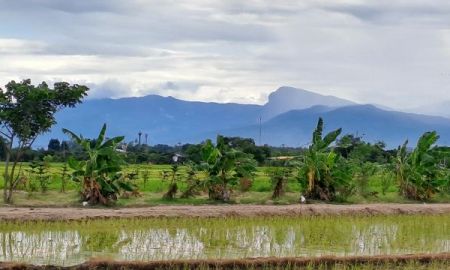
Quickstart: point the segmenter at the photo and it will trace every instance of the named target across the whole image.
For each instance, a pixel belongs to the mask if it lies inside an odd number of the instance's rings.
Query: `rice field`
[[[239,217],[221,218],[167,218],[87,220],[79,221],[54,221],[0,222],[0,261],[66,266],[75,265],[97,258],[110,259],[121,261],[150,261],[239,259],[260,257],[270,258],[336,256],[340,257],[413,254],[433,254],[450,252],[450,215],[406,215],[402,216],[390,216],[280,217],[265,217],[247,218]]]

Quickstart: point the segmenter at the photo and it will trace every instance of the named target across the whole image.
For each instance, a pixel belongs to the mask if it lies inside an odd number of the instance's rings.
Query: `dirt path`
[[[283,206],[269,205],[213,205],[191,206],[160,206],[137,208],[105,209],[93,208],[26,208],[0,207],[0,220],[76,220],[90,218],[120,218],[147,217],[214,217],[237,216],[253,217],[254,216],[297,216],[320,215],[365,215],[388,214],[450,214],[450,204],[378,204],[344,205],[314,204],[316,205],[287,205]]]
[[[142,262],[133,262],[105,260],[94,260],[78,265],[68,267],[64,267],[36,265],[31,265],[16,263],[4,263],[0,262],[0,269],[23,270],[31,269],[36,270],[54,270],[56,269],[65,270],[116,269],[189,269],[278,269],[304,269],[314,267],[314,269],[330,269],[334,266],[346,266],[352,269],[358,269],[362,266],[367,266],[363,269],[403,269],[405,265],[409,265],[413,263],[419,269],[428,269],[427,265],[431,265],[430,269],[449,269],[450,265],[450,253],[443,253],[439,254],[392,255],[368,256],[354,256],[342,257],[326,256],[314,258],[303,258],[299,257],[283,258],[272,257],[264,258],[233,259],[189,260],[158,261]]]

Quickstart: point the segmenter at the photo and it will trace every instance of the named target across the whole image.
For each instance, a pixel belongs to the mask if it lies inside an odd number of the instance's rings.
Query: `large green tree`
[[[66,82],[58,82],[51,88],[44,82],[36,86],[31,84],[31,80],[27,79],[20,82],[11,81],[5,86],[5,90],[0,88],[0,133],[4,140],[5,144],[5,162],[4,185],[4,199],[5,203],[11,203],[13,199],[13,192],[19,182],[20,172],[21,168],[19,164],[20,159],[25,150],[31,147],[38,135],[48,131],[56,122],[54,114],[59,110],[65,107],[72,107],[81,102],[83,98],[87,95],[88,87],[76,84],[72,85]],[[13,147],[15,147],[14,155],[12,154]]]

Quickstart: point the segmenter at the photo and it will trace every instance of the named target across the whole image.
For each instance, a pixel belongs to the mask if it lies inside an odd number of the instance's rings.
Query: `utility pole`
[[[259,144],[261,147],[262,143],[262,118],[260,115],[259,120]]]
[[[144,136],[145,136],[145,144],[148,145],[148,135],[146,132]]]

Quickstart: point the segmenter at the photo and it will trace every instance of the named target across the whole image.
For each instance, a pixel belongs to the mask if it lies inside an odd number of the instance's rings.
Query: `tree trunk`
[[[187,198],[194,197],[198,192],[197,190],[199,186],[200,182],[199,181],[195,181],[197,182],[193,183],[187,187],[186,191],[184,191],[180,197],[181,198]]]
[[[23,143],[21,146],[20,142],[15,157],[12,164],[11,172],[9,172],[9,166],[11,162],[11,153],[13,146],[13,137],[11,137],[10,142],[6,150],[5,172],[5,176],[4,199],[5,203],[10,204],[13,202],[13,191],[15,190],[16,186],[19,182],[19,178],[21,169],[21,164],[19,167],[19,172],[17,177],[15,179],[15,171],[23,150]]]
[[[223,184],[214,184],[216,185],[211,185],[209,188],[209,198],[216,201],[228,202],[230,201],[231,193],[229,189]]]
[[[169,187],[169,189],[166,194],[164,194],[163,198],[169,200],[170,200],[174,199],[175,195],[177,192],[178,188],[177,183],[172,183]]]
[[[10,156],[9,151],[7,151],[6,156],[5,166],[4,179],[3,196],[3,198],[5,203],[9,203],[8,195],[9,181],[9,162]]]
[[[10,162],[12,145],[12,140],[9,145],[6,146],[6,154],[5,165],[4,182],[3,195],[4,201],[6,204],[10,204],[12,201],[12,197],[9,191],[10,190],[11,180],[9,173],[9,166]]]
[[[272,199],[276,199],[280,197],[284,194],[284,177],[279,177],[277,180],[276,185],[275,183],[274,191],[272,195]]]
[[[315,185],[314,185],[312,190],[306,193],[306,197],[311,199],[327,201],[332,201],[334,200],[336,196],[334,188],[326,186],[319,181],[315,181]]]

